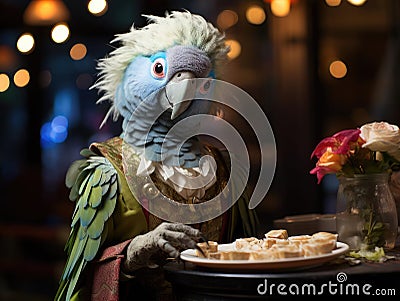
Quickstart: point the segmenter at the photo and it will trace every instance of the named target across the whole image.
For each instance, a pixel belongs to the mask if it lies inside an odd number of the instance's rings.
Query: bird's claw
[[[200,242],[205,242],[207,246],[208,248],[209,246],[209,242],[207,241],[209,241],[202,233],[200,237]]]
[[[208,256],[204,253],[203,249],[196,244],[196,250],[198,250],[202,255],[202,256],[206,258]]]

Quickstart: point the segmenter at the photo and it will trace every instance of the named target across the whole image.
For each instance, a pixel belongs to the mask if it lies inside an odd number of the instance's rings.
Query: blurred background
[[[396,0],[218,0],[150,0],[144,1],[106,0],[0,0],[0,175],[1,209],[0,236],[0,300],[52,300],[65,259],[63,248],[68,234],[73,205],[69,200],[64,180],[68,165],[80,158],[79,151],[94,141],[101,141],[120,134],[120,122],[108,121],[101,130],[99,126],[108,109],[107,103],[95,105],[99,96],[96,90],[89,89],[97,77],[96,62],[113,49],[111,42],[115,34],[127,32],[131,26],[141,27],[147,24],[142,14],[164,15],[166,11],[186,9],[203,16],[224,32],[231,47],[230,60],[222,79],[232,83],[248,92],[264,110],[274,132],[277,148],[277,165],[274,179],[265,200],[257,207],[263,231],[271,227],[273,220],[292,215],[335,212],[336,178],[327,176],[319,186],[315,176],[308,173],[316,164],[309,156],[321,139],[343,129],[360,127],[363,123],[382,120],[400,125],[400,2]],[[253,179],[259,165],[258,144],[250,139],[247,144],[251,158]]]

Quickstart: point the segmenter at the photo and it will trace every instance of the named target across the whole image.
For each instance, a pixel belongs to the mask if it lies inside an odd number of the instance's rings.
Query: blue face
[[[159,52],[149,57],[141,56],[136,57],[129,65],[126,70],[123,79],[116,92],[116,106],[118,110],[124,118],[129,118],[131,114],[139,105],[144,99],[167,84],[167,69],[166,52]]]
[[[130,99],[139,98],[144,99],[157,90],[167,84],[167,67],[166,52],[159,52],[149,57],[140,56],[134,59],[127,68],[122,82],[124,93],[127,99],[132,100]]]

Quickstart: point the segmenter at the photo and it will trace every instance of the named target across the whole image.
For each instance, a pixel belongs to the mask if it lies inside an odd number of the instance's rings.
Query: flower
[[[361,129],[360,127],[361,132],[360,136],[367,142],[362,146],[372,150],[373,151],[386,152],[399,162],[400,160],[400,131],[398,126],[389,124],[385,122],[374,122],[362,126]]]
[[[396,125],[392,125],[386,122],[373,122],[364,125],[357,129],[351,129],[343,130],[330,137],[325,138],[319,143],[311,154],[311,158],[316,157],[318,160],[315,167],[309,173],[317,175],[318,183],[320,183],[325,175],[334,173],[337,175],[352,176],[355,174],[361,174],[389,172],[395,167],[400,166],[400,130]]]

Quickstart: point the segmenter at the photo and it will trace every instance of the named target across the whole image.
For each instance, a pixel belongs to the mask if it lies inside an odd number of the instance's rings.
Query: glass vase
[[[348,244],[351,250],[372,249],[375,247],[382,247],[387,250],[394,247],[397,235],[398,220],[395,202],[389,186],[389,174],[369,174],[367,175],[356,175],[353,177],[340,177],[337,195],[337,213],[336,217],[338,240]]]

